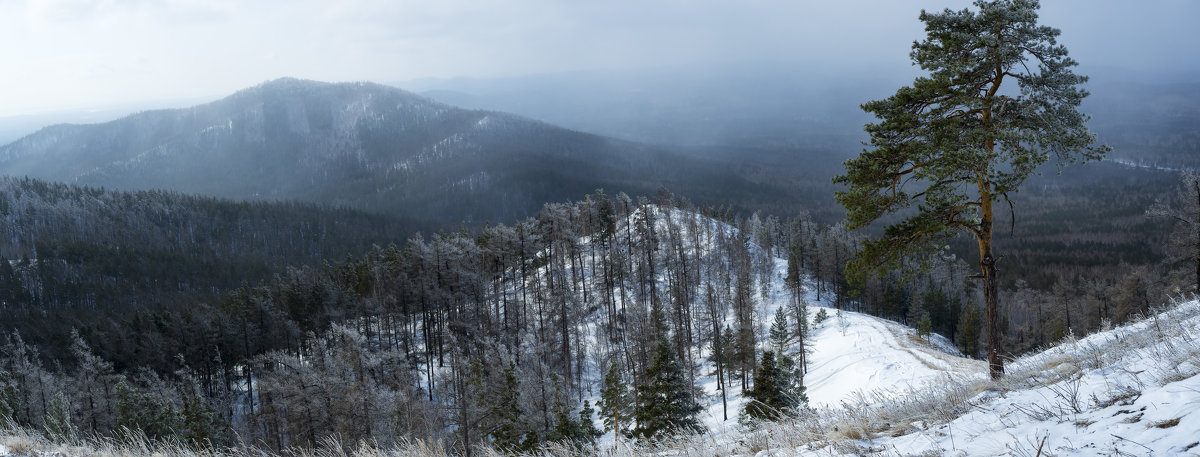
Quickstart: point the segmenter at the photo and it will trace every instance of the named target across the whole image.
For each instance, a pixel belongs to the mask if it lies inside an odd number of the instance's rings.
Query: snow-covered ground
[[[935,334],[926,339],[918,337],[914,330],[898,323],[860,313],[833,309],[832,295],[826,292],[819,301],[812,281],[805,284],[805,299],[808,304],[809,322],[815,322],[815,317],[823,308],[829,318],[818,324],[811,324],[809,368],[804,380],[810,405],[815,408],[836,407],[868,398],[888,398],[956,378],[983,377],[987,369],[986,362],[963,357],[946,338]],[[712,398],[702,416],[709,431],[717,435],[742,432],[736,417],[745,403],[738,386],[733,386],[727,393],[729,420],[723,420],[722,406],[715,378],[705,378],[702,387]],[[762,302],[761,318],[770,322],[778,308],[785,305],[791,298],[784,288],[783,279],[787,267],[786,260],[776,258],[770,299]],[[795,355],[800,348],[792,347],[788,352]]]
[[[1062,343],[1041,352],[1022,357],[1009,364],[1005,378],[996,383],[967,366],[965,372],[948,373],[945,382],[911,390],[902,397],[872,396],[877,404],[855,400],[836,408],[824,408],[794,422],[774,424],[732,439],[695,440],[682,445],[693,448],[689,455],[712,456],[1010,456],[1200,456],[1200,300],[1176,305],[1139,322]],[[871,328],[862,335],[871,337],[880,333],[870,322],[859,320],[850,325]],[[866,369],[865,373],[892,376],[901,371]],[[846,371],[858,371],[853,363]]]
[[[817,300],[811,282],[805,293],[810,319],[824,307],[829,318],[811,331],[812,351],[805,381],[814,415],[794,423],[773,425],[764,430],[747,431],[737,423],[737,415],[744,403],[737,385],[727,390],[729,420],[723,420],[720,397],[713,377],[697,380],[708,394],[707,410],[701,413],[710,435],[677,444],[689,448],[688,455],[799,456],[881,455],[886,456],[1200,456],[1200,300],[1178,304],[1145,320],[1064,343],[1010,362],[1006,378],[997,383],[988,379],[986,362],[961,357],[950,342],[936,335],[926,341],[909,328],[893,322],[853,312],[836,313],[829,293]],[[787,262],[775,258],[776,273],[767,299],[760,299],[759,319],[768,324],[776,309],[790,301],[782,282]]]
[[[840,319],[830,309],[831,317],[813,333],[815,341],[810,370],[805,379],[809,389],[810,404],[815,407],[838,406],[860,394],[873,392],[899,394],[934,383],[943,382],[950,376],[979,375],[986,371],[986,363],[951,354],[919,338],[913,330],[899,324],[859,313],[844,312]]]
[[[829,317],[820,324],[811,324],[809,367],[805,380],[810,405],[817,408],[835,407],[868,399],[889,398],[932,384],[943,383],[949,378],[982,377],[986,371],[986,363],[962,357],[951,343],[937,334],[925,339],[917,337],[915,330],[894,322],[859,313],[834,310],[833,294],[827,291],[818,297],[815,284],[809,277],[803,287],[809,322],[823,309]],[[741,394],[740,382],[727,389],[724,410],[713,363],[708,361],[710,348],[705,347],[694,357],[700,364],[696,384],[704,394],[700,399],[705,407],[700,416],[709,438],[719,440],[726,436],[737,436],[745,431],[737,419],[746,401]],[[788,305],[793,299],[785,284],[787,260],[773,257],[768,291],[764,296],[758,283],[754,287],[760,351],[768,348],[767,333],[777,310]],[[727,238],[735,238],[736,228],[729,225],[672,208],[652,207],[655,213],[656,229],[661,236],[671,230],[671,223],[686,236],[698,225],[711,227],[710,233],[723,232]],[[598,405],[601,379],[607,368],[590,363],[585,377],[592,385],[589,401]],[[600,296],[598,276],[586,262],[579,273],[592,290],[592,297]],[[599,325],[599,315],[583,319],[589,347],[597,347],[595,326]],[[708,238],[701,241],[698,252],[690,253],[701,258],[713,256],[717,247],[715,239]],[[639,209],[630,218],[629,224],[619,222],[617,239],[624,239],[626,227],[632,226],[644,209]],[[749,246],[755,257],[766,253],[757,246]],[[735,327],[734,316],[728,313],[725,324]],[[661,290],[667,290],[666,276],[659,278]],[[610,432],[600,441],[611,444],[613,438]],[[794,345],[787,350],[795,357],[800,348]],[[584,236],[578,243],[585,245],[592,241]],[[789,317],[789,327],[795,324],[794,318]]]
[[[971,401],[976,405],[968,413],[935,428],[873,443],[902,455],[932,452],[963,456],[1038,455],[1071,456],[1111,455],[1116,456],[1200,456],[1200,302],[1191,301],[1138,323],[1067,342],[1046,351],[1017,360],[1008,371],[1013,388],[983,391]]]

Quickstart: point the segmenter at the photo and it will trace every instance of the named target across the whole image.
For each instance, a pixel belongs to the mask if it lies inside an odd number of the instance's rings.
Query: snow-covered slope
[[[898,323],[860,313],[835,310],[833,295],[827,291],[819,295],[810,277],[803,286],[804,300],[808,305],[808,319],[811,324],[809,366],[805,381],[810,405],[817,408],[838,407],[846,402],[854,403],[864,399],[894,397],[931,384],[943,383],[949,378],[982,377],[986,371],[986,362],[964,358],[948,340],[938,335],[923,339],[912,329]],[[700,414],[709,433],[719,435],[742,432],[738,417],[745,402],[738,382],[725,391],[727,405],[723,406],[712,362],[705,362],[698,372],[709,375],[696,380],[704,392],[706,410]],[[761,324],[759,349],[766,349],[767,328],[778,309],[786,306],[794,299],[784,284],[787,268],[787,259],[772,258],[773,271],[766,296],[756,293],[757,317]],[[665,233],[670,218],[680,230],[688,230],[687,219],[697,216],[680,210],[656,207],[658,231]],[[701,223],[710,224],[732,237],[736,229],[728,225],[705,218]],[[815,324],[816,316],[823,309],[828,319]],[[753,255],[763,255],[764,251],[752,245]],[[787,350],[794,356],[801,348],[794,346]],[[716,248],[711,241],[702,246],[709,250]],[[706,360],[710,354],[702,353],[696,360]],[[733,316],[728,316],[726,324],[734,325]],[[592,276],[585,267],[584,276]]]
[[[829,293],[816,300],[814,283],[805,284],[810,319],[823,308],[830,317],[812,330],[813,350],[805,380],[813,413],[796,421],[748,431],[737,423],[737,414],[744,403],[737,385],[727,390],[729,420],[722,420],[722,407],[714,378],[700,380],[710,397],[703,419],[711,434],[672,445],[688,447],[690,455],[799,456],[883,455],[1014,456],[1153,456],[1200,455],[1200,301],[1183,302],[1142,321],[1075,340],[1011,361],[1005,379],[997,383],[988,379],[986,362],[961,357],[948,341],[935,335],[927,342],[903,325],[859,313],[834,311]],[[767,319],[791,299],[781,284],[787,262],[774,258],[776,271],[768,298],[759,302],[761,318]]]
[[[1076,340],[1071,338],[1042,352],[1021,357],[1009,364],[1005,378],[995,383],[981,373],[948,376],[944,382],[909,391],[902,396],[857,398],[839,407],[821,408],[797,420],[773,424],[732,437],[697,439],[678,444],[698,456],[1059,456],[1200,456],[1200,300],[1175,305],[1141,321]]]
[[[919,338],[913,330],[899,324],[859,313],[843,312],[842,318],[832,317],[814,332],[815,343],[810,370],[806,377],[811,406],[837,406],[861,393],[897,394],[932,383],[943,382],[950,376],[978,375],[986,370],[986,363],[951,354]]]
[[[810,277],[802,287],[811,325],[809,367],[804,380],[810,403],[814,408],[835,407],[872,398],[891,398],[930,384],[944,383],[949,378],[983,377],[987,363],[962,356],[947,339],[936,335],[922,339],[909,327],[865,314],[834,309],[834,295],[827,290],[817,295],[817,286]],[[701,418],[711,437],[745,431],[737,417],[745,404],[740,383],[734,383],[725,392],[726,401],[723,406],[714,363],[709,361],[710,349],[707,345],[694,355],[698,364],[696,384],[704,392]],[[655,228],[661,236],[672,230],[682,231],[682,236],[692,237],[691,230],[701,230],[707,237],[722,231],[728,239],[736,239],[737,229],[720,222],[682,210],[649,206],[634,212],[628,222],[619,223],[616,239],[623,239],[642,216],[641,211],[654,211]],[[777,310],[794,300],[784,281],[787,271],[787,259],[773,258],[766,295],[761,293],[761,285],[755,285],[756,318],[760,324],[758,350],[768,349],[767,330]],[[694,257],[719,262],[718,243],[711,236],[699,243]],[[593,385],[591,401],[598,404],[601,379],[607,368],[590,364],[586,377]],[[592,296],[600,296],[598,274],[587,264],[582,264],[580,274],[592,290]],[[582,324],[589,327],[583,335],[598,335],[600,315],[594,315]],[[767,252],[757,246],[748,246],[752,255],[763,255]],[[820,324],[815,323],[816,315],[823,311],[829,317]],[[725,325],[735,326],[733,313],[727,313]],[[666,290],[668,286],[666,276],[659,278],[660,290]],[[786,350],[794,356],[801,349],[795,344]],[[591,240],[583,236],[578,242],[586,246]],[[544,266],[535,275],[544,275]],[[612,440],[611,432],[605,439]]]
[[[918,337],[914,330],[898,323],[860,313],[834,310],[832,296],[826,292],[818,301],[814,283],[808,281],[804,287],[810,322],[815,322],[816,315],[824,310],[828,318],[812,327],[808,372],[804,378],[811,407],[816,408],[835,407],[872,398],[887,398],[954,378],[983,376],[987,369],[985,362],[964,357],[955,350],[953,344],[939,335],[932,335],[928,340]],[[714,399],[705,413],[705,421],[710,431],[718,434],[741,431],[737,416],[745,402],[737,385],[729,390],[729,419],[724,421],[715,380],[707,380],[703,387]],[[776,268],[770,301],[764,302],[762,316],[770,317],[791,298],[784,289],[783,278],[786,272],[786,259],[774,259]],[[791,347],[789,353],[795,354],[800,348]]]
[[[969,412],[941,426],[869,444],[873,447],[890,448],[904,454],[939,453],[968,456],[1038,455],[1073,456],[1110,455],[1119,456],[1155,456],[1200,455],[1200,301],[1191,301],[1132,325],[1069,341],[1046,351],[1017,360],[1010,366],[1008,385],[984,391],[970,401],[977,405]]]

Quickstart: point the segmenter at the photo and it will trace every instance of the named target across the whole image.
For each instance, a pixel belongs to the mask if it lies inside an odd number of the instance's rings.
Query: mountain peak
[[[347,82],[327,82],[291,77],[281,77],[276,79],[266,81],[242,90],[214,103],[219,103],[226,100],[237,100],[249,97],[254,98],[263,96],[278,97],[299,97],[304,98],[315,97],[319,98],[340,95],[352,94],[359,95],[366,93],[385,95],[413,100],[419,100],[424,103],[442,105],[442,104],[408,91],[395,87],[365,81]]]
[[[711,175],[725,173],[714,166],[658,149],[572,131],[509,114],[452,107],[397,88],[366,82],[330,83],[287,77],[264,82],[210,103],[189,108],[145,112],[104,124],[57,126],[0,147],[0,174],[23,175],[47,180],[131,190],[161,189],[234,199],[286,199],[347,206],[375,212],[456,223],[460,221],[511,220],[531,214],[544,202],[566,200],[599,189],[649,194],[662,185],[688,190],[670,179],[700,170]]]

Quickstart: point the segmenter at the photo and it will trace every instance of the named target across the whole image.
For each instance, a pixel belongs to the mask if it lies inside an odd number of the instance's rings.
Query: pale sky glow
[[[215,98],[282,75],[328,81],[397,81],[427,77],[488,76],[671,64],[749,60],[797,60],[892,63],[904,68],[912,40],[921,38],[920,9],[964,8],[969,2],[959,0],[841,1],[768,0],[717,1],[707,0],[427,0],[0,0],[0,117],[166,99]],[[1044,0],[1042,23],[1063,29],[1063,41],[1084,65],[1137,68],[1150,72],[1194,71],[1200,64],[1200,34],[1192,22],[1200,15],[1200,1]]]

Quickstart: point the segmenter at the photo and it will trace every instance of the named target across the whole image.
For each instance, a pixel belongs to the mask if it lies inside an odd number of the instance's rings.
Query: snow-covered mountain
[[[576,198],[598,188],[647,195],[663,185],[680,190],[693,187],[700,195],[715,175],[725,182],[738,181],[729,171],[700,160],[661,149],[569,130],[510,114],[455,108],[399,89],[368,83],[332,84],[285,78],[258,85],[214,102],[185,109],[149,111],[102,124],[50,126],[0,148],[0,174],[127,190],[160,189],[236,199],[297,200],[347,206],[415,219],[429,219],[456,225],[461,221],[508,220],[529,215],[546,202]]]

